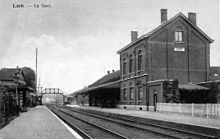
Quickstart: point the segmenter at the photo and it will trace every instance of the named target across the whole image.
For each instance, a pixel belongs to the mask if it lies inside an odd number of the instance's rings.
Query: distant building
[[[18,68],[2,68],[0,71],[0,86],[3,86],[7,88],[9,92],[8,92],[15,101],[17,98],[17,102],[20,108],[23,108],[29,105],[30,105],[30,101],[31,97],[30,96],[30,92],[33,92],[33,88],[29,87],[27,84],[26,76],[23,70],[22,69],[17,67]],[[17,90],[17,95],[16,93]]]
[[[166,95],[163,90],[164,82],[173,82],[176,78],[179,84],[195,84],[199,82],[204,82],[209,81],[210,65],[210,45],[213,41],[210,37],[201,30],[196,24],[196,13],[188,13],[188,17],[181,13],[179,13],[167,21],[167,9],[161,9],[161,25],[150,32],[138,38],[138,31],[131,31],[131,43],[121,49],[117,52],[120,56],[120,72],[121,83],[120,87],[121,97],[121,105],[132,105],[155,106],[156,102],[163,102]]]
[[[19,86],[24,85],[22,86],[26,85],[26,82],[25,75],[22,69],[18,68],[2,68],[0,71],[0,80],[1,85],[9,86],[13,87],[17,84],[15,84],[16,79],[19,84]]]
[[[213,66],[211,67],[210,68],[210,80],[213,81],[220,81],[220,67],[214,66],[216,67]]]

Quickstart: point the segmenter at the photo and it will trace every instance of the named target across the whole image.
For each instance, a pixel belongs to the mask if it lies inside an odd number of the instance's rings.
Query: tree
[[[28,86],[34,89],[35,88],[36,88],[35,73],[36,72],[32,69],[28,67],[23,67],[22,69],[26,79],[27,86]]]

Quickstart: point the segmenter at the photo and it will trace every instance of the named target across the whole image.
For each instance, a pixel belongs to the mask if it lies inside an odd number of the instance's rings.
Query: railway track
[[[121,138],[140,139],[152,139],[157,138],[155,139],[161,138],[165,138],[163,139],[170,138],[174,138],[176,137],[168,136],[167,136],[163,134],[157,134],[150,132],[143,131],[139,129],[137,129],[131,126],[129,127],[122,125],[122,124],[109,121],[98,118],[96,118],[83,114],[74,112],[69,110],[69,109],[61,107],[52,107],[54,108],[48,107],[63,120],[67,123],[72,119],[67,119],[66,116],[62,116],[62,115],[58,113],[65,113],[63,114],[68,115],[71,117],[78,117],[76,118],[93,124],[94,123],[98,126],[100,126],[121,136],[119,137],[108,137],[111,138]],[[98,138],[91,135],[95,134],[96,135],[100,134],[94,130],[90,130],[94,127],[90,126],[89,128],[88,125],[85,129],[85,130],[90,132],[87,132],[88,136],[91,136],[91,138]],[[84,131],[84,129],[83,129],[74,123],[74,126]],[[107,138],[105,135],[101,137],[97,137],[100,138],[104,139]],[[72,128],[78,132],[78,129],[77,131],[74,127]],[[79,134],[81,135],[82,134],[79,130]],[[86,138],[88,137],[84,137],[82,138]],[[70,122],[73,123],[73,122],[74,121]]]
[[[128,137],[127,137],[115,132],[108,129],[99,125],[89,122],[88,121],[75,116],[67,112],[63,109],[57,108],[58,107],[53,107],[49,106],[48,108],[53,112],[66,123],[72,128],[78,132],[84,139],[120,139],[128,139]]]
[[[143,123],[138,122],[133,119],[129,118],[117,117],[113,117],[110,115],[107,117],[99,114],[96,112],[95,114],[94,112],[90,110],[89,112],[81,109],[71,108],[67,108],[74,112],[80,113],[83,114],[94,117],[112,122],[124,125],[125,126],[132,127],[137,129],[149,131],[154,133],[157,134],[167,137],[181,139],[185,138],[186,139],[196,138],[200,139],[204,138],[205,139],[216,139],[220,137],[218,137],[201,133],[198,133],[186,130],[172,128],[170,127],[161,126],[157,124]]]
[[[187,139],[206,139],[208,138],[213,139],[218,137],[214,136],[199,133],[191,132],[190,131],[177,129],[163,126],[141,122],[139,120],[139,122],[134,119],[121,116],[116,116],[109,114],[107,115],[97,111],[80,109],[79,108],[59,107],[49,107],[49,109],[50,109],[76,131],[84,138],[91,138],[89,139],[96,138],[104,139],[109,138],[120,138],[122,139],[135,138],[139,139],[144,138],[142,139],[149,138],[164,138]]]

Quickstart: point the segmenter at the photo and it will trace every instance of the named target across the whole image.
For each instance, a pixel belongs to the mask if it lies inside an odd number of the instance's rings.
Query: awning
[[[181,84],[177,87],[181,90],[185,90],[188,91],[186,90],[191,91],[204,90],[210,90],[207,88],[199,85],[193,84]]]
[[[34,91],[34,89],[28,86],[27,85],[25,82],[21,81],[19,81],[17,85],[16,83],[12,81],[0,81],[0,85],[13,89],[17,88],[16,87],[16,85],[18,89],[26,89],[30,91]]]

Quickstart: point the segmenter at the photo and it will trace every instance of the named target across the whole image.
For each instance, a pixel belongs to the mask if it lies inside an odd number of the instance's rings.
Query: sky
[[[215,42],[211,44],[210,51],[211,66],[220,66],[220,37],[219,0],[140,0],[136,1],[132,0],[3,0],[0,4],[0,68],[30,67],[35,70],[35,51],[38,47],[38,84],[44,88],[59,88],[66,93],[71,93],[83,88],[91,84],[103,76],[107,74],[107,70],[119,70],[119,55],[115,53],[130,42],[130,31],[134,30],[138,32],[139,36],[147,33],[156,27],[160,25],[160,9],[168,9],[168,19],[181,12],[187,16],[188,11],[197,13],[197,26],[210,36]],[[18,4],[24,4],[23,8],[13,8]],[[52,6],[50,7],[42,7],[42,4]],[[34,5],[39,5],[39,8],[35,8]]]

